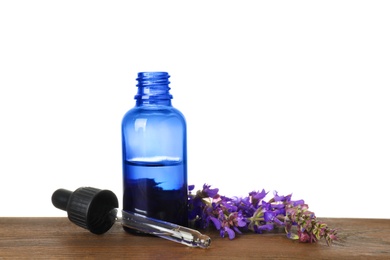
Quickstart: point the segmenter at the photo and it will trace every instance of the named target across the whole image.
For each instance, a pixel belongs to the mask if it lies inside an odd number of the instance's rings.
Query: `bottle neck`
[[[138,90],[135,96],[137,106],[146,105],[165,105],[170,106],[171,104],[172,95],[170,94],[169,79],[170,75],[166,72],[140,72],[137,77],[138,85],[137,83]]]

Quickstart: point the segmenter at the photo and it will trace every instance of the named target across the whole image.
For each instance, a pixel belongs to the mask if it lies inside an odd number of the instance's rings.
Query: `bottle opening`
[[[168,80],[170,76],[167,72],[139,72],[138,75],[137,79],[138,83],[137,86],[139,87],[143,87],[157,85],[169,85],[169,80]]]
[[[163,100],[172,99],[172,95],[169,93],[170,89],[169,85],[170,83],[169,79],[170,75],[166,72],[140,72],[137,77],[138,85],[137,83],[138,92],[134,99],[141,100]]]

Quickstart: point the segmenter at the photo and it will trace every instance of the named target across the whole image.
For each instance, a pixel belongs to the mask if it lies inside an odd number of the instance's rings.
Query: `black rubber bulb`
[[[112,227],[115,222],[115,216],[113,214],[118,206],[118,199],[112,191],[106,190],[102,190],[90,187],[81,187],[73,192],[65,189],[59,189],[54,192],[52,196],[52,203],[55,207],[67,212],[69,220],[79,226],[86,229],[95,234],[102,234],[108,231]]]

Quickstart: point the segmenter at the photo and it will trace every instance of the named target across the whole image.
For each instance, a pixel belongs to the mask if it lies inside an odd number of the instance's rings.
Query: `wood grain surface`
[[[247,233],[236,237],[236,239],[221,238],[215,230],[203,231],[213,239],[209,249],[193,248],[156,237],[131,235],[123,231],[120,223],[116,223],[107,234],[95,235],[73,224],[66,218],[0,218],[0,259],[16,259],[20,258],[31,259],[161,259],[202,259],[206,260],[215,259],[353,259],[390,259],[390,219],[343,219],[329,218],[319,219],[327,223],[330,227],[339,229],[341,240],[328,247],[324,240],[314,244],[306,244],[287,239],[284,233],[260,234]]]

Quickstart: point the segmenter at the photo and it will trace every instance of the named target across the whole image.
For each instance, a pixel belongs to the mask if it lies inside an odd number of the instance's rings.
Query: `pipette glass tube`
[[[123,226],[134,229],[140,231],[144,233],[153,235],[169,240],[186,245],[192,247],[208,248],[210,246],[211,240],[208,236],[200,233],[199,231],[178,225],[172,223],[159,220],[151,218],[141,215],[121,210],[122,215],[121,217],[117,216],[118,221],[120,219]],[[111,213],[117,215],[118,211],[117,209],[113,209]]]
[[[67,211],[69,220],[75,224],[90,231],[95,234],[102,234],[108,231],[116,222],[120,222],[124,226],[144,233],[153,235],[179,243],[192,247],[209,248],[211,241],[210,237],[206,236],[195,230],[175,224],[151,218],[141,215],[124,211],[118,212],[118,200],[114,193],[108,190],[102,190],[91,187],[82,187],[73,192],[65,189],[59,189],[54,192],[52,196],[52,202],[55,207]]]

